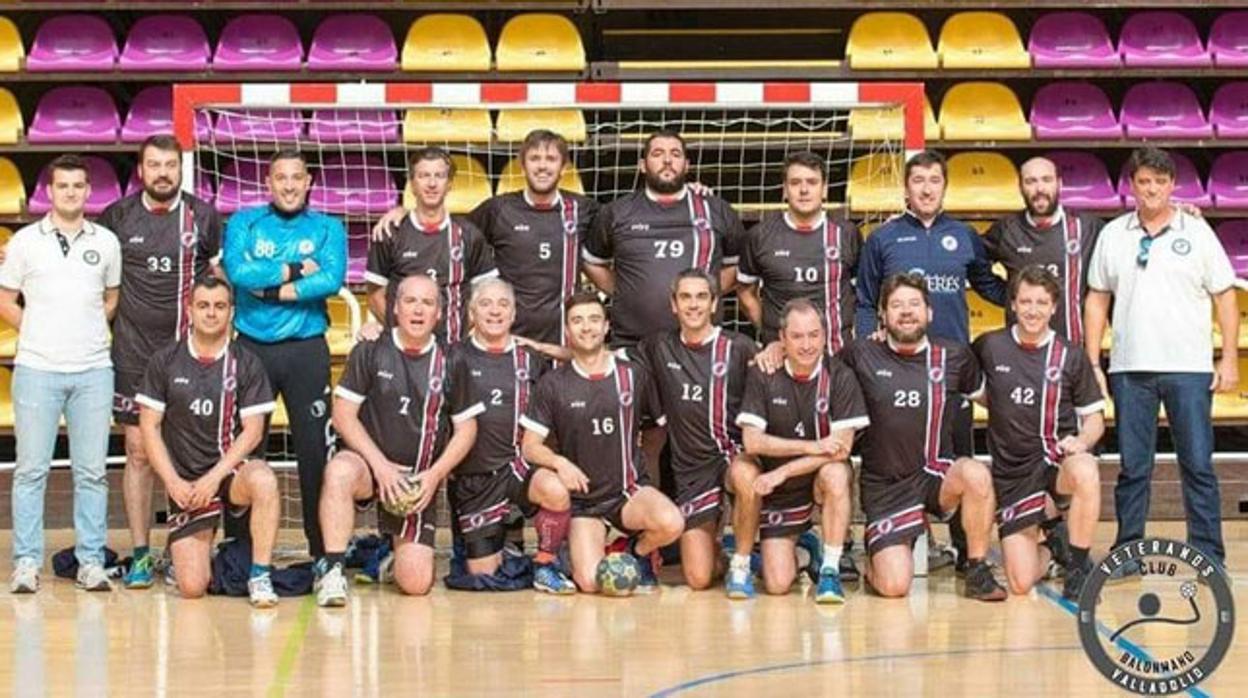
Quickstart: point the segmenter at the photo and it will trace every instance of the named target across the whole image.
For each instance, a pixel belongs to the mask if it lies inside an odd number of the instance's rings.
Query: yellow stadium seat
[[[940,116],[940,125],[944,140],[1030,140],[1032,136],[1031,126],[1024,116],[1022,108],[1017,97],[1010,88],[1000,83],[988,82],[967,82],[955,85],[947,91],[942,102]]]
[[[544,13],[529,13],[515,16],[503,26],[496,49],[495,58],[498,71],[583,71],[586,67],[586,56],[579,32],[574,24],[564,16]]]
[[[980,235],[984,235],[991,227],[994,221],[988,220],[971,220],[966,222]],[[998,263],[993,266],[993,271],[1004,277],[1004,268]]]
[[[357,298],[344,288],[335,296],[328,299],[327,306],[330,322],[330,326],[326,334],[326,338],[332,357],[346,357],[355,343],[355,339],[362,321],[361,306]]]
[[[1004,309],[989,302],[973,290],[967,292],[966,297],[968,308],[969,323],[971,338],[974,339],[987,332],[1002,328],[1005,324],[1005,316]]]
[[[966,152],[952,156],[948,161],[948,187],[945,199],[945,210],[953,212],[978,211],[1012,211],[1022,209],[1024,205],[1019,189],[1017,172],[1012,162],[1004,155],[994,152]]]
[[[0,428],[8,428],[10,429],[14,427],[14,411],[12,395],[12,373],[10,369],[6,367],[0,367]]]
[[[0,88],[0,144],[15,144],[20,141],[24,130],[24,123],[20,108],[14,95],[8,89]]]
[[[7,158],[0,157],[0,215],[18,215],[23,213],[26,201],[26,194],[21,175],[14,163]]]
[[[0,72],[18,72],[22,70],[25,57],[24,45],[19,30],[13,22],[6,17],[0,17]]]
[[[1240,328],[1237,346],[1241,349],[1248,348],[1248,291],[1237,287],[1236,293],[1240,322]],[[1213,346],[1216,350],[1221,348],[1222,336],[1217,317],[1217,309],[1215,305],[1212,310],[1213,316]]]
[[[16,328],[0,320],[0,359],[11,359],[16,355],[17,339],[18,333]],[[0,248],[7,245],[13,234],[13,231],[7,227],[0,226]]]
[[[918,18],[908,13],[896,12],[872,12],[860,16],[853,24],[847,41],[846,58],[851,69],[933,69],[938,67],[938,57],[926,28]]]
[[[898,106],[890,109],[870,108],[851,109],[848,121],[848,128],[854,139],[871,141],[900,140],[904,134],[904,126],[902,108]],[[927,141],[940,140],[940,129],[930,102],[925,95],[924,102],[924,136]]]
[[[1241,386],[1233,393],[1213,393],[1212,417],[1215,423],[1241,423],[1248,422],[1248,390],[1243,386],[1242,377],[1248,374],[1248,357],[1240,357],[1239,362],[1239,369],[1241,377]]]
[[[489,111],[480,109],[411,109],[406,112],[403,128],[404,141],[408,143],[436,143],[440,142],[467,143],[485,143],[491,140],[492,125]]]
[[[1030,55],[1025,49],[1017,28],[1011,20],[1002,13],[973,11],[955,14],[946,21],[941,30],[938,47],[942,68],[987,69],[1025,69],[1031,66]]]
[[[468,15],[435,13],[422,16],[411,24],[402,50],[401,65],[403,71],[448,72],[482,72],[491,70],[491,53],[485,30],[476,19]]]
[[[519,158],[509,161],[500,176],[496,189],[497,195],[521,190],[524,186],[525,182]],[[564,190],[582,194],[584,193],[583,183],[579,173],[573,165],[569,164],[562,173],[559,184],[559,188]]]
[[[846,197],[850,212],[898,212],[904,207],[903,164],[900,155],[876,153],[855,160],[851,168]]]
[[[522,142],[527,134],[534,129],[545,129],[555,132],[571,142],[582,142],[586,140],[587,130],[583,112],[579,110],[508,109],[499,111],[497,118],[497,139],[503,142]]]
[[[469,212],[492,195],[490,180],[486,168],[475,158],[463,155],[453,155],[452,160],[455,165],[456,172],[446,202],[448,210],[453,214],[464,214]],[[404,208],[415,208],[415,198],[410,188],[404,187]]]

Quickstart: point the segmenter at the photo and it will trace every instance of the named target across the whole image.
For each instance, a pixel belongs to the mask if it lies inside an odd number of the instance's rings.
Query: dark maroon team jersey
[[[598,210],[598,204],[591,199],[562,190],[552,206],[540,207],[529,203],[525,191],[497,195],[480,204],[468,217],[492,247],[499,275],[514,287],[518,312],[513,330],[516,335],[547,343],[563,344],[563,304],[577,288],[579,279],[581,246]]]
[[[769,375],[756,368],[751,368],[748,375],[745,394],[737,420],[739,426],[759,428],[769,435],[796,440],[817,440],[843,429],[862,429],[872,423],[858,382],[851,370],[836,357],[826,356],[811,375],[799,378],[792,374],[787,361],[784,368]],[[787,480],[781,488],[786,491],[801,489],[809,492],[816,474],[811,473],[801,478]],[[759,458],[764,469],[770,471],[794,459],[763,456]]]
[[[826,217],[812,228],[800,228],[793,224],[787,212],[771,212],[747,234],[738,269],[738,280],[745,284],[759,284],[763,310],[761,340],[771,342],[778,338],[781,312],[786,302],[796,298],[808,298],[822,310],[828,333],[828,350],[836,355],[851,340],[854,324],[855,299],[853,282],[862,242],[858,227],[844,219]]]
[[[1030,468],[1043,460],[1055,465],[1063,458],[1056,445],[1061,439],[1078,433],[1078,417],[1104,410],[1105,402],[1088,358],[1081,346],[1068,342],[1053,332],[1045,342],[1035,347],[1025,347],[1017,341],[1015,331],[1012,327],[981,335],[972,346],[985,375],[989,411],[988,442],[994,473],[1007,473],[1013,470]]]
[[[122,259],[122,277],[119,302],[113,326],[112,360],[117,371],[141,374],[157,349],[186,336],[189,326],[189,299],[194,280],[207,275],[221,248],[222,225],[220,217],[212,206],[184,192],[164,213],[149,210],[140,192],[123,198],[110,205],[100,216],[99,223],[115,233],[120,244]]]
[[[1063,291],[1050,326],[1061,336],[1078,345],[1083,342],[1082,308],[1087,289],[1087,271],[1096,241],[1103,224],[1101,220],[1088,214],[1064,211],[1058,221],[1047,229],[1037,229],[1026,212],[1010,214],[996,221],[983,238],[990,261],[1001,262],[1011,280],[1024,268],[1031,265],[1043,266],[1056,276]],[[1015,321],[1007,304],[1007,326]]]
[[[228,342],[219,354],[208,362],[193,355],[189,338],[165,346],[152,357],[135,400],[143,407],[163,413],[161,435],[178,475],[187,480],[196,480],[212,469],[229,450],[242,430],[242,418],[266,414],[275,410],[275,401],[265,369],[257,356],[238,343]]]
[[[453,362],[466,364],[461,370],[467,372],[471,401],[484,404],[484,411],[477,418],[477,432],[475,444],[463,462],[455,468],[457,474],[488,473],[510,464],[521,476],[529,470],[520,453],[520,419],[526,411],[538,379],[544,372],[547,363],[539,355],[512,342],[504,351],[492,351],[477,342],[474,336],[453,348]]]
[[[672,468],[678,471],[700,471],[715,464],[726,467],[740,450],[740,431],[735,422],[745,389],[747,368],[756,351],[753,341],[743,335],[716,328],[704,342],[692,346],[681,339],[680,329],[649,336],[640,343],[637,353],[653,378],[661,406],[672,456]]]
[[[452,362],[445,347],[434,339],[418,354],[410,353],[401,348],[395,329],[375,341],[358,342],[349,353],[346,369],[335,389],[335,396],[361,405],[359,417],[366,431],[388,460],[423,472],[430,467],[450,437],[450,425],[477,416],[485,407],[472,399],[465,364]]]
[[[859,338],[841,355],[854,371],[862,388],[871,423],[862,443],[862,476],[865,483],[890,484],[906,479],[922,468],[942,478],[955,459],[952,436],[954,416],[964,398],[974,397],[983,389],[981,372],[969,346],[929,337],[920,351],[907,355],[896,353],[887,342]]]
[[[544,375],[538,383],[529,407],[521,421],[523,427],[555,442],[559,453],[579,467],[589,480],[589,492],[572,492],[573,501],[596,503],[618,496],[629,496],[637,489],[645,471],[645,458],[639,445],[640,425],[643,421],[659,419],[661,411],[650,377],[639,363],[612,358],[604,374],[589,376],[573,360]]]
[[[670,284],[680,271],[695,267],[717,276],[722,266],[735,265],[745,236],[743,225],[729,204],[718,197],[698,195],[687,189],[682,197],[669,204],[656,201],[644,190],[632,192],[604,206],[597,216],[585,245],[584,257],[587,262],[600,265],[613,264],[616,284],[611,315],[613,347],[632,347],[644,337],[655,332],[677,328],[677,323],[670,310]]]
[[[443,302],[443,318],[436,331],[438,336],[451,344],[460,340],[467,325],[467,307],[472,283],[497,273],[489,245],[475,225],[457,216],[448,216],[441,225],[426,230],[417,224],[414,213],[405,218],[389,239],[370,242],[365,275],[367,283],[385,287],[387,314],[391,313],[398,285],[407,275],[424,274],[435,280],[440,288]]]

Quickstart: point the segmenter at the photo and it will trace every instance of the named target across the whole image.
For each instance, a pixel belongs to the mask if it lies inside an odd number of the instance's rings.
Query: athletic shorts
[[[685,530],[696,528],[709,522],[718,523],[723,512],[724,478],[726,467],[725,463],[719,462],[713,465],[696,468],[682,467],[673,462],[673,475],[676,491],[675,502],[685,520]]]
[[[1048,494],[1058,501],[1056,485],[1060,471],[1058,467],[1040,458],[1029,467],[1016,469],[1000,475],[994,473],[993,482],[997,505],[996,517],[999,535],[1002,539],[1045,521],[1045,505]]]
[[[509,464],[490,472],[453,475],[449,480],[447,492],[452,512],[455,516],[470,559],[486,557],[501,551],[506,541],[506,521],[511,507],[516,506],[527,519],[537,514],[537,507],[528,499],[528,488],[537,469],[528,466],[523,473]]]
[[[169,529],[168,541],[171,545],[175,541],[203,530],[215,531],[219,524],[223,513],[239,519],[245,515],[250,507],[233,505],[229,500],[229,491],[235,475],[231,473],[224,478],[220,485],[217,493],[207,505],[190,511],[184,510],[170,498],[168,523]]]
[[[139,407],[134,398],[140,389],[143,378],[143,373],[118,370],[114,370],[114,387],[113,416],[116,423],[120,425],[135,426],[139,425]]]
[[[888,547],[910,543],[924,532],[927,514],[943,520],[947,514],[940,509],[939,495],[944,479],[921,468],[905,479],[891,483],[873,482],[866,476],[861,478],[861,503],[866,515],[867,525],[865,537],[868,554],[874,554]]]
[[[779,489],[766,496],[762,500],[759,518],[759,539],[788,537],[795,537],[811,528],[815,507],[813,488],[813,476],[800,478],[798,482],[787,482]]]
[[[372,483],[373,496],[367,499],[355,501],[355,505],[357,512],[364,512],[376,506],[378,519],[378,529],[381,534],[404,539],[430,548],[434,548],[436,529],[434,515],[435,504],[431,504],[425,511],[402,517],[392,514],[380,503],[378,494],[379,490],[376,480],[372,476],[370,468],[369,472]]]

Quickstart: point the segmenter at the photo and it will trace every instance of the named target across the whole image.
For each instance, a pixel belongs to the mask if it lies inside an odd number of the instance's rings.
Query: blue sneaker
[[[753,581],[753,575],[749,570],[737,568],[730,568],[725,579],[725,588],[729,599],[750,599],[754,597],[755,593]]]
[[[535,590],[554,595],[570,595],[578,592],[575,585],[555,564],[539,565],[535,568],[533,585]]]
[[[151,554],[146,554],[134,560],[126,574],[123,580],[124,587],[128,589],[144,589],[149,588],[153,585],[155,570],[155,560]]]
[[[638,594],[648,594],[657,592],[659,588],[659,583],[654,568],[652,557],[653,553],[650,555],[643,555],[633,554],[637,564],[639,572],[639,582],[634,592]]]
[[[838,572],[833,570],[820,571],[815,598],[816,603],[823,604],[841,604],[845,602],[845,597],[840,578]]]
[[[804,569],[812,582],[818,582],[820,577],[820,570],[822,565],[823,545],[818,536],[811,529],[799,534],[796,544],[798,548],[807,551],[810,560]]]
[[[750,553],[750,570],[752,574],[756,576],[761,574],[762,565],[761,562],[761,555],[757,548]],[[735,535],[731,534],[724,534],[722,540],[722,545],[724,553],[730,557],[736,550],[736,544]]]

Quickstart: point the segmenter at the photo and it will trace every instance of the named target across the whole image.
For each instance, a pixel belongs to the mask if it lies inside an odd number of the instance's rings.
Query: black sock
[[[968,569],[974,569],[980,565],[984,562],[983,558],[973,558],[967,557],[967,565]]]
[[[1071,545],[1070,548],[1071,556],[1070,563],[1072,568],[1079,568],[1083,567],[1088,559],[1089,553],[1089,548],[1082,548]]]
[[[322,558],[325,562],[325,569],[327,570],[338,564],[345,564],[345,552],[328,552],[328,550]]]

